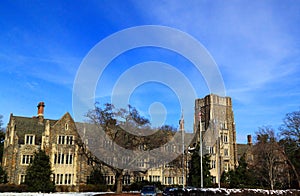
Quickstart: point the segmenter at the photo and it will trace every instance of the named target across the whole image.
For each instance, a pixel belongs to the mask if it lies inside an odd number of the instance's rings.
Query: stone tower
[[[229,97],[222,97],[212,94],[200,99],[195,99],[195,114],[194,133],[198,134],[197,141],[199,141],[200,125],[200,114],[201,116],[202,142],[203,150],[204,154],[210,154],[211,164],[211,169],[210,171],[214,182],[218,183],[221,175],[224,171],[228,171],[235,168],[238,162],[237,158],[237,154],[236,133],[231,98]]]

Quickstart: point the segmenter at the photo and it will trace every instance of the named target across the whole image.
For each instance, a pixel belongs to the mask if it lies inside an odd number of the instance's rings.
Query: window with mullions
[[[212,169],[216,168],[216,162],[217,161],[213,160],[211,162],[211,167]]]
[[[64,185],[62,184],[68,185],[72,184],[73,176],[75,175],[69,174],[58,174],[54,175],[55,177],[54,182],[56,183],[54,184],[60,185]]]
[[[25,137],[25,144],[30,145],[34,145],[35,141],[34,142],[35,138],[35,135],[30,134],[26,134]]]
[[[57,138],[57,144],[60,144],[73,145],[74,141],[74,137],[71,135],[58,135]]]
[[[144,167],[145,166],[144,161],[144,159],[138,159],[136,163],[136,166],[139,167]]]
[[[59,154],[55,154],[54,157],[54,164],[64,164],[64,159],[65,155],[61,153],[57,153]]]
[[[72,164],[73,162],[73,154],[67,154],[66,157],[66,164]]]
[[[114,184],[114,176],[104,176],[105,182],[105,184],[110,185]]]
[[[65,144],[65,136],[63,135],[59,135],[57,140],[57,144]]]
[[[215,154],[214,147],[213,146],[209,146],[207,147],[209,154]]]
[[[20,163],[27,165],[32,163],[33,159],[33,155],[23,155],[22,158],[22,162]]]
[[[71,184],[71,180],[72,176],[71,174],[65,174],[65,178],[64,181],[65,179],[64,184]]]
[[[63,174],[56,174],[56,179],[55,177],[56,181],[56,184],[59,185],[63,184]]]
[[[68,145],[72,145],[73,143],[73,136],[66,136],[66,144]]]
[[[123,185],[129,185],[130,183],[130,175],[124,175],[123,178]]]

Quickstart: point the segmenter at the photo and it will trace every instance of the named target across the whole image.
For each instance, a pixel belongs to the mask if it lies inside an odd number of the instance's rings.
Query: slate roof
[[[25,134],[34,134],[35,136],[35,144],[41,144],[42,138],[42,133],[44,132],[45,128],[46,121],[49,120],[50,122],[50,126],[54,125],[57,121],[58,120],[45,119],[44,118],[43,123],[39,123],[39,119],[36,117],[28,118],[30,117],[13,116],[12,117],[15,121],[15,130],[17,135],[19,139],[18,143],[20,144],[24,144]]]
[[[237,144],[237,152],[238,158],[239,160],[241,156],[242,157],[248,150],[251,146],[247,144]]]

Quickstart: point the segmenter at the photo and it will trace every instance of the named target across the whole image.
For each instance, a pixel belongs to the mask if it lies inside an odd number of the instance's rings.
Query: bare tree
[[[259,179],[263,179],[262,183],[266,183],[273,190],[277,182],[283,185],[287,177],[286,175],[287,167],[285,156],[282,153],[282,147],[278,143],[274,133],[274,130],[270,127],[261,127],[257,133],[257,142],[254,147],[253,151],[254,157],[253,168],[257,174]]]
[[[281,135],[285,137],[296,141],[297,143],[298,149],[300,146],[300,111],[297,111],[286,114],[286,115],[283,121],[284,121],[283,125],[280,127],[281,133]]]
[[[137,171],[145,173],[151,167],[150,162],[156,166],[165,163],[165,159],[172,153],[162,151],[159,147],[160,147],[167,143],[174,135],[172,127],[166,130],[166,126],[157,131],[150,127],[149,120],[141,116],[136,109],[129,105],[127,110],[126,108],[117,109],[111,104],[105,104],[103,108],[96,104],[94,109],[87,113],[88,123],[86,126],[92,126],[91,131],[81,131],[81,136],[83,140],[82,144],[78,144],[85,150],[87,156],[96,163],[101,164],[111,169],[115,175],[115,184],[117,193],[122,193],[122,181],[124,169],[131,169],[131,171]],[[144,160],[149,160],[146,167],[141,165],[145,163]],[[173,144],[178,143],[179,139],[174,139]],[[108,157],[112,158],[108,161],[102,159]],[[157,155],[159,155],[159,163],[157,163]],[[85,142],[86,139],[90,140],[89,142]],[[92,141],[96,141],[94,145]]]
[[[296,179],[298,188],[300,188],[300,165],[299,161],[300,155],[300,111],[293,111],[295,112],[288,113],[283,120],[283,124],[280,128],[280,133],[283,138],[279,141],[283,147],[283,152],[282,152],[285,156],[287,160]]]

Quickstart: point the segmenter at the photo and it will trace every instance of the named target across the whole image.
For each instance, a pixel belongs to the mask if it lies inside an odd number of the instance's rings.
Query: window
[[[73,143],[73,136],[66,136],[66,144],[68,145],[72,145]]]
[[[61,156],[61,164],[64,164],[64,154],[60,154]]]
[[[35,141],[33,140],[35,139],[34,135],[32,135],[26,134],[25,137],[25,144],[32,145],[34,145]]]
[[[228,171],[229,167],[229,164],[228,163],[224,163],[224,170],[227,171]]]
[[[65,144],[65,136],[63,135],[59,135],[58,137],[57,144]]]
[[[68,130],[68,124],[66,122],[65,126],[65,130]]]
[[[224,143],[228,143],[228,135],[227,134],[223,134],[223,141]]]
[[[155,176],[149,176],[151,182],[159,182],[160,180],[160,176],[153,175]]]
[[[138,159],[137,162],[137,167],[144,167],[144,159]]]
[[[33,160],[33,155],[23,155],[22,158],[22,164],[31,164]]]
[[[73,164],[73,154],[69,154],[69,164]]]
[[[104,176],[105,182],[107,185],[111,185],[114,184],[114,180],[113,176]]]
[[[73,154],[67,154],[66,157],[66,164],[72,164],[73,162]]]
[[[169,185],[174,184],[174,177],[165,177],[165,181],[167,185],[168,184]]]
[[[54,178],[54,180],[55,184],[60,185],[64,185],[62,184],[68,185],[72,184],[72,182],[74,175],[72,174],[67,173],[65,174],[58,174],[54,175],[55,180]]]
[[[54,164],[64,164],[64,159],[65,155],[61,153],[57,153],[59,154],[55,154],[54,157]]]
[[[207,149],[208,147],[209,154],[215,154],[214,149],[214,147],[208,146]]]
[[[168,152],[176,152],[176,146],[174,145],[166,145],[165,147],[165,151]],[[181,148],[182,150],[182,147]],[[180,151],[180,148],[179,149]]]
[[[110,165],[113,165],[113,157],[104,157],[104,162],[105,162]]]
[[[174,162],[170,162],[166,164],[165,167],[167,168],[171,168],[175,167]]]
[[[103,143],[104,150],[105,149],[111,150],[112,148],[112,141],[110,140],[104,140]]]
[[[122,157],[122,164],[125,165],[129,164],[130,160],[130,157]]]
[[[23,184],[25,181],[25,179],[26,175],[22,174],[21,173],[19,180],[19,184]]]
[[[142,176],[138,176],[137,178],[136,176],[136,181],[139,182],[144,181],[144,177]]]
[[[138,150],[143,151],[146,149],[146,145],[142,144],[138,146]]]
[[[72,176],[71,174],[65,174],[65,176],[64,183],[67,184],[71,184],[71,180]]]
[[[215,183],[216,183],[216,176],[212,176],[212,182]]]
[[[220,124],[220,128],[225,130],[226,128],[227,130],[227,122],[225,122],[227,121],[223,122]]]
[[[123,185],[129,185],[130,183],[130,175],[124,175],[123,178]]]
[[[212,169],[216,168],[216,162],[217,161],[213,160],[211,162],[211,167]]]
[[[60,144],[73,145],[74,141],[73,143],[74,139],[73,136],[69,135],[61,135],[57,136],[57,144]]]
[[[224,156],[229,156],[228,149],[226,147],[224,150]]]
[[[178,180],[179,184],[183,184],[183,177],[182,176],[178,178]]]
[[[156,168],[160,166],[158,162],[157,163],[156,159],[152,158],[150,158],[148,163],[150,168]]]
[[[56,182],[54,183],[58,184],[62,184],[60,182],[60,174],[56,174]]]

